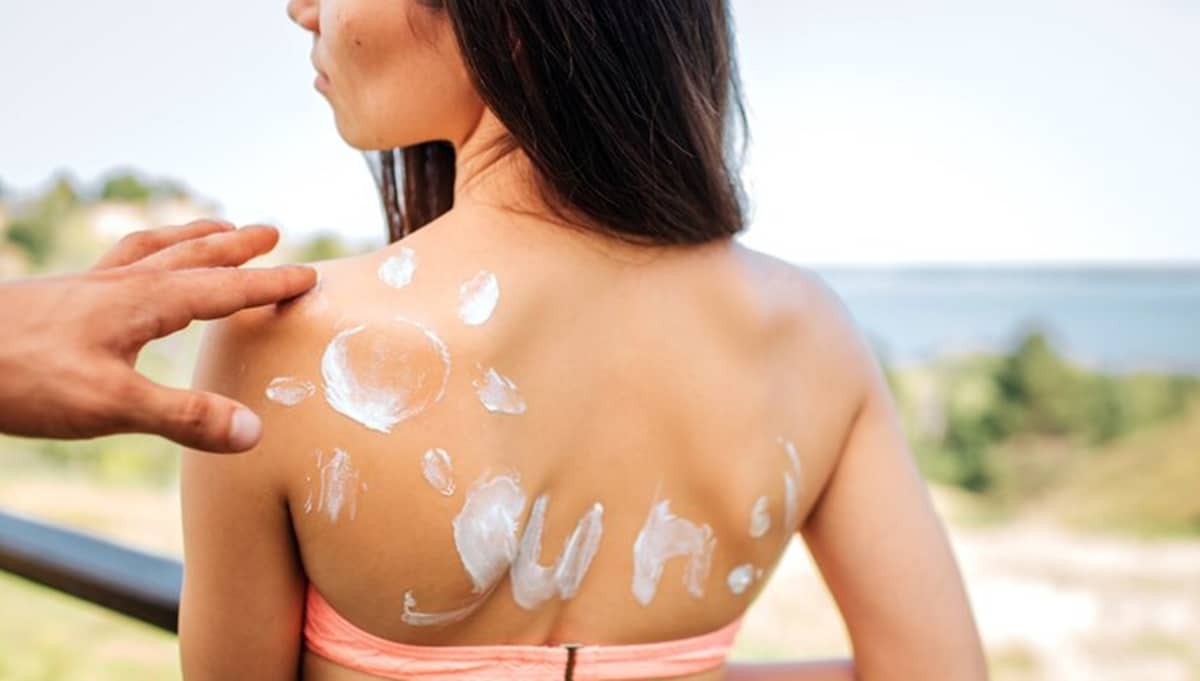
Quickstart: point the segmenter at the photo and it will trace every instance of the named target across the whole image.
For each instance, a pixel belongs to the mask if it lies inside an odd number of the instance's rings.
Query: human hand
[[[191,448],[217,452],[245,451],[261,438],[261,420],[245,406],[217,394],[173,389],[152,382],[132,369],[144,344],[186,328],[193,320],[219,319],[245,308],[275,303],[301,294],[316,284],[316,270],[299,265],[264,269],[239,269],[239,265],[274,248],[279,236],[275,228],[254,226],[237,230],[229,223],[204,221],[134,233],[121,240],[89,273],[0,283],[0,432],[32,437],[74,439],[124,432],[143,432],[161,435]]]

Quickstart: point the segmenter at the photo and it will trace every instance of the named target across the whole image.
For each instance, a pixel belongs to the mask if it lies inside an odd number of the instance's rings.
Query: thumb
[[[137,431],[160,435],[188,448],[217,453],[243,452],[255,446],[261,438],[262,424],[258,416],[242,404],[223,396],[208,392],[174,389],[156,384],[146,379],[141,379],[141,388],[134,393],[138,396],[130,406],[132,425]]]

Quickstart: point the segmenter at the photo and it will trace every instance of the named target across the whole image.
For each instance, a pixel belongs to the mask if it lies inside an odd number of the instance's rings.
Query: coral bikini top
[[[528,645],[422,646],[399,643],[375,636],[356,627],[339,615],[310,582],[308,587],[304,636],[307,650],[338,665],[386,679],[430,681],[481,681],[485,679],[519,679],[527,681],[614,681],[685,676],[715,669],[723,665],[741,624],[741,618],[718,630],[699,636],[656,643],[623,645]]]

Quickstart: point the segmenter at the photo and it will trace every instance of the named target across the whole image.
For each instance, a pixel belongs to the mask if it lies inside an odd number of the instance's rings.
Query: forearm
[[[854,681],[856,677],[853,660],[847,659],[832,659],[798,662],[742,663],[728,664],[726,677],[727,681]]]

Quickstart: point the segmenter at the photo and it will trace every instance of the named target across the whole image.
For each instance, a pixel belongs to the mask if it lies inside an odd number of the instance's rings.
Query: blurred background
[[[839,292],[870,335],[889,374],[915,454],[952,535],[996,680],[1200,679],[1200,228],[1200,5],[1187,1],[734,0],[753,138],[745,174],[753,206],[746,244],[819,271]],[[278,224],[286,236],[276,259],[307,262],[383,245],[383,222],[367,165],[336,134],[328,108],[312,87],[308,37],[285,19],[284,2],[4,0],[0,13],[0,280],[82,269],[128,231],[205,216]],[[167,554],[180,554],[176,447],[152,438],[127,436],[75,444],[0,438],[0,506]],[[178,677],[174,638],[0,573],[0,680],[158,679]],[[755,659],[849,654],[843,625],[803,546],[796,545],[749,616],[738,655]],[[158,380],[187,384],[200,329],[194,327],[145,351],[140,368]]]

